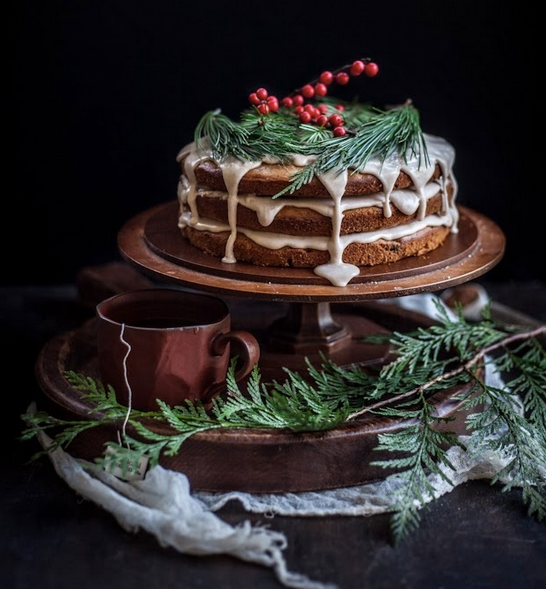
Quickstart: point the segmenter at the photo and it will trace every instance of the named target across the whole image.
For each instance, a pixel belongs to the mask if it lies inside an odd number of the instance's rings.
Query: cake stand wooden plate
[[[388,472],[370,463],[386,457],[375,449],[378,434],[400,428],[402,423],[394,419],[369,415],[365,415],[328,431],[299,433],[277,430],[219,430],[195,434],[184,442],[179,453],[173,457],[162,457],[160,463],[165,467],[187,474],[192,489],[210,491],[291,492],[328,489],[362,484],[385,477]],[[92,319],[76,330],[62,334],[48,342],[41,350],[36,363],[37,380],[45,395],[45,408],[58,417],[101,420],[101,413],[93,413],[93,407],[82,400],[80,392],[72,388],[64,376],[65,371],[72,370],[99,379],[96,344],[96,320]],[[83,433],[71,443],[69,450],[73,456],[90,460],[102,455],[106,441],[117,441],[121,424],[97,426]],[[361,309],[350,309],[352,314],[374,315],[379,322],[396,324],[403,330],[429,325],[431,320],[417,313],[378,303],[368,303]],[[431,400],[440,416],[457,415],[457,419],[449,424],[449,429],[464,433],[464,420],[456,397],[464,389],[453,388],[434,395]],[[154,432],[173,433],[169,426],[150,420],[146,423]],[[129,435],[136,435],[129,429]]]

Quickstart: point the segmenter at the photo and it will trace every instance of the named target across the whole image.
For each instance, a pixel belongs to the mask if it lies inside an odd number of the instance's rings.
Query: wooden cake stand
[[[322,354],[340,366],[381,364],[387,360],[388,346],[366,344],[362,339],[369,334],[405,331],[433,324],[431,319],[388,302],[383,299],[435,291],[467,282],[485,273],[501,260],[505,246],[505,235],[493,221],[470,209],[460,206],[459,233],[450,235],[441,247],[424,256],[411,258],[393,264],[362,268],[359,275],[345,287],[334,287],[308,269],[263,268],[241,263],[226,264],[197,250],[183,238],[176,224],[178,203],[172,201],[143,212],[126,223],[118,233],[118,246],[123,258],[144,274],[164,282],[214,293],[230,299],[234,325],[252,332],[260,343],[261,353],[259,366],[263,381],[284,380],[285,368],[300,371],[306,368],[306,358],[316,365]],[[368,414],[354,421],[324,432],[296,433],[274,430],[222,430],[196,434],[185,441],[178,456],[162,458],[162,465],[185,473],[194,489],[214,491],[278,492],[316,490],[361,484],[384,477],[388,473],[369,463],[382,458],[375,448],[378,434],[401,427],[398,421]],[[77,331],[59,336],[45,346],[37,361],[38,380],[49,401],[61,412],[100,420],[100,415],[82,401],[79,393],[69,386],[63,375],[65,370],[74,370],[97,377],[95,323],[93,319]],[[72,443],[71,450],[75,455],[90,459],[102,454],[104,441],[117,439],[113,427],[100,426],[83,434]],[[458,415],[460,387],[436,393],[431,400],[440,416]],[[450,424],[450,429],[464,432],[463,416]],[[170,432],[169,426],[150,423],[150,427],[157,431]]]

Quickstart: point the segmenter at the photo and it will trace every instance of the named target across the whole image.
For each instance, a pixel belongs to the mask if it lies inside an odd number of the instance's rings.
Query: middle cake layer
[[[298,236],[330,236],[332,232],[333,200],[324,198],[290,198],[284,197],[274,198],[240,193],[238,197],[237,216],[237,224],[239,228]],[[441,186],[435,182],[430,182],[423,193],[427,203],[422,203],[416,192],[410,189],[392,191],[390,198],[392,206],[390,217],[386,217],[383,211],[384,193],[361,196],[345,196],[342,201],[343,215],[340,231],[341,235],[365,232],[371,232],[412,222],[417,219],[440,213],[444,205]],[[201,189],[197,191],[195,203],[198,218],[229,225],[228,197],[226,192]],[[448,195],[451,196],[453,188],[448,184]]]

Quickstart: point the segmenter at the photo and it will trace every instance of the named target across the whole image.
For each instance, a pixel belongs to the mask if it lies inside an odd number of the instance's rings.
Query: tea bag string
[[[121,326],[120,337],[120,341],[127,347],[127,351],[123,359],[123,370],[124,380],[127,388],[128,394],[128,407],[126,415],[124,421],[122,425],[122,432],[124,441],[126,438],[126,430],[128,422],[132,408],[132,390],[128,380],[127,361],[132,348],[128,341],[124,339],[125,323],[122,323]],[[121,447],[122,444],[120,439],[119,441],[119,431],[118,434],[118,439]],[[129,448],[128,442],[126,442],[127,447]]]

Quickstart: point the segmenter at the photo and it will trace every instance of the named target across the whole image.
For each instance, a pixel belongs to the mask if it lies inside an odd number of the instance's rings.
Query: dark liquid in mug
[[[190,327],[200,325],[200,323],[188,319],[173,317],[154,317],[152,318],[144,318],[135,320],[131,320],[128,324],[130,327],[145,328],[157,328],[155,329],[173,328]]]

